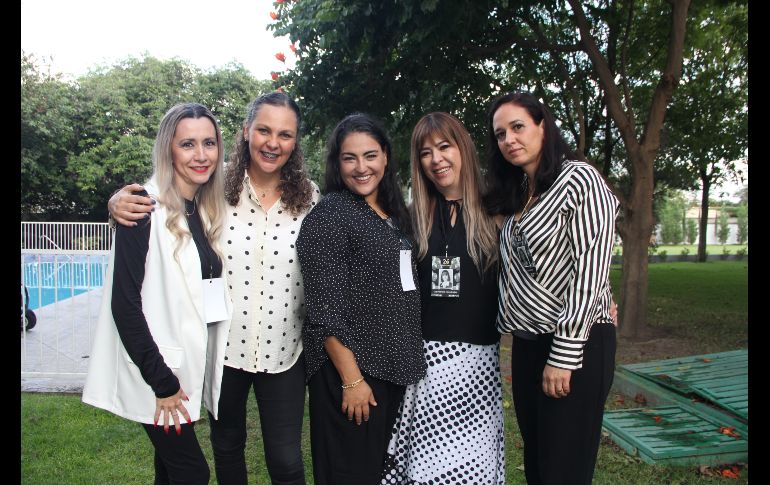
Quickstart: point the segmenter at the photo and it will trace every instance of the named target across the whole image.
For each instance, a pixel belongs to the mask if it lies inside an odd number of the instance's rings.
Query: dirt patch
[[[696,340],[673,335],[665,330],[651,327],[645,332],[634,339],[617,337],[616,366],[620,365],[708,353]],[[511,352],[512,336],[508,334],[501,337],[501,353],[500,358],[502,376],[510,376],[511,370]]]

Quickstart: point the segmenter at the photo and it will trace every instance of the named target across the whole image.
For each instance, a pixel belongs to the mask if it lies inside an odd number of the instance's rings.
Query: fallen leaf
[[[712,360],[707,358],[703,358],[702,361],[705,363],[711,363],[712,361]]]
[[[522,471],[524,471],[524,466],[523,464],[518,466],[517,465],[516,469]]]
[[[654,419],[656,423],[660,423],[662,420],[663,419],[659,416],[654,416]]]
[[[503,406],[505,409],[509,409],[511,406],[511,402],[506,400],[503,401]]]
[[[646,405],[647,401],[646,397],[642,394],[641,393],[637,393],[634,399],[635,401],[636,402],[642,405]]]
[[[725,469],[721,473],[723,477],[734,479],[738,479],[740,475],[740,473],[736,473],[729,469]]]
[[[735,432],[735,428],[733,427],[725,427],[723,426],[719,428],[719,432],[728,436],[735,438],[740,438],[739,434]]]
[[[715,474],[713,470],[707,465],[700,465],[698,469],[699,474],[706,476],[714,476]]]
[[[618,397],[614,400],[615,404],[621,405],[625,404],[625,401],[623,396],[622,395],[618,395]]]
[[[505,380],[509,382],[509,383],[512,382],[512,376],[510,375],[506,375],[505,378]]]

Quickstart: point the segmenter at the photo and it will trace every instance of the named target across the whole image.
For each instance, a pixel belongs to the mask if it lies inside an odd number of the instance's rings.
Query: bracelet
[[[348,389],[353,388],[360,384],[360,383],[364,381],[364,377],[363,376],[349,384],[342,384],[342,389]]]

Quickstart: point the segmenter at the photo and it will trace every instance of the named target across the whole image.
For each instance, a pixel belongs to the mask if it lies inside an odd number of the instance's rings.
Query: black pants
[[[354,420],[350,421],[341,409],[342,401],[341,379],[332,362],[328,361],[309,380],[309,406],[311,447],[315,485],[377,485],[381,477],[386,450],[404,392],[405,387],[363,374],[372,391],[378,406],[370,406],[370,418],[359,425]]]
[[[302,422],[304,417],[305,385],[304,359],[301,355],[298,361],[288,370],[274,375],[262,372],[252,373],[224,366],[224,370],[218,407],[219,419],[215,420],[209,412],[212,448],[214,452],[217,481],[220,485],[247,484],[247,471],[245,459],[246,431],[246,407],[249,391],[253,388],[259,410],[262,435],[268,472],[274,485],[286,485],[305,484],[301,445]]]
[[[181,424],[181,435],[177,435],[174,427],[170,425],[168,433],[164,433],[163,426],[159,423],[157,427],[151,424],[142,424],[155,449],[154,459],[155,477],[155,485],[175,484],[184,485],[209,484],[210,471],[194,430],[194,424]]]
[[[616,343],[615,327],[611,324],[596,324],[592,328],[584,349],[582,368],[572,372],[569,395],[558,399],[549,397],[542,391],[542,376],[553,338],[552,334],[541,335],[535,340],[527,340],[514,336],[512,355],[512,386],[515,411],[524,444],[524,467],[528,485],[582,484],[591,485],[600,439],[604,405],[613,380]]]

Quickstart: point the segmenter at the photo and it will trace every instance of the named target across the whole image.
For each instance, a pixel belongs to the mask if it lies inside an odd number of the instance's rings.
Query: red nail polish
[[[164,427],[164,430],[165,434],[168,434],[169,430],[168,427]]]
[[[175,428],[176,432],[177,435],[180,436],[182,432],[181,429],[182,428]]]
[[[188,424],[192,424],[192,423],[191,419],[187,418],[187,422]]]

